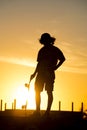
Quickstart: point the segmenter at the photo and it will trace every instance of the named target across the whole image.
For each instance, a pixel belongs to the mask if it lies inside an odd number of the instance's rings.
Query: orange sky
[[[62,102],[62,109],[71,109],[71,102],[74,101],[75,103],[75,110],[80,109],[81,102],[84,102],[84,109],[87,108],[87,25],[86,27],[87,21],[87,1],[85,0],[58,0],[34,0],[30,1],[26,0],[17,0],[13,1],[9,0],[0,1],[0,99],[2,99],[9,104],[15,99],[13,98],[19,97],[23,99],[22,95],[24,90],[21,90],[25,82],[28,82],[30,76],[33,72],[35,68],[36,64],[36,60],[38,51],[42,46],[39,44],[38,40],[43,32],[49,32],[52,36],[56,37],[56,41],[55,45],[60,48],[63,52],[66,58],[65,62],[56,72],[56,76],[54,94],[54,101],[51,109],[58,109],[58,101],[61,100]],[[46,108],[46,98],[42,104],[42,108]],[[42,98],[46,97],[46,93],[42,94]],[[32,81],[31,87],[34,85],[34,81]],[[33,96],[33,103],[34,101],[34,94]],[[33,107],[35,105],[30,105]],[[7,105],[8,107],[11,105]],[[28,101],[31,102],[31,100]]]

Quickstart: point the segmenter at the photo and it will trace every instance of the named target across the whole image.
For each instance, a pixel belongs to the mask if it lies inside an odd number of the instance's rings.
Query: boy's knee
[[[51,92],[47,92],[48,96],[48,97],[53,98],[53,95],[52,90]]]

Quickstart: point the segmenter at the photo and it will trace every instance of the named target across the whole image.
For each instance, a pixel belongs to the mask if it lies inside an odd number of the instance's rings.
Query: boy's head
[[[46,45],[50,44],[54,44],[54,43],[56,39],[53,37],[51,37],[49,33],[43,33],[41,36],[40,40],[39,38],[40,43]]]

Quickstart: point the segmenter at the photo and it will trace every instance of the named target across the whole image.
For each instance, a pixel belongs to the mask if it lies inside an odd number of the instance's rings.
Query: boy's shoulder
[[[60,52],[61,50],[56,46],[52,45],[48,47],[44,46],[39,50],[39,53],[41,53],[45,51],[48,52],[46,51],[56,52]]]

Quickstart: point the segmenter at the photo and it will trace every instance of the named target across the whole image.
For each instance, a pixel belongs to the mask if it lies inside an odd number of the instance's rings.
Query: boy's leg
[[[40,114],[40,110],[41,98],[41,94],[40,96],[42,89],[43,91],[44,83],[44,82],[42,78],[40,77],[42,76],[38,76],[36,77],[35,86],[35,96],[36,108],[36,112],[39,112]]]
[[[49,113],[52,105],[53,99],[53,95],[52,90],[51,92],[47,92],[48,96],[48,99],[47,110],[46,112]]]
[[[39,112],[40,112],[40,106],[41,100],[40,91],[36,91],[35,97],[36,105],[36,111]]]

